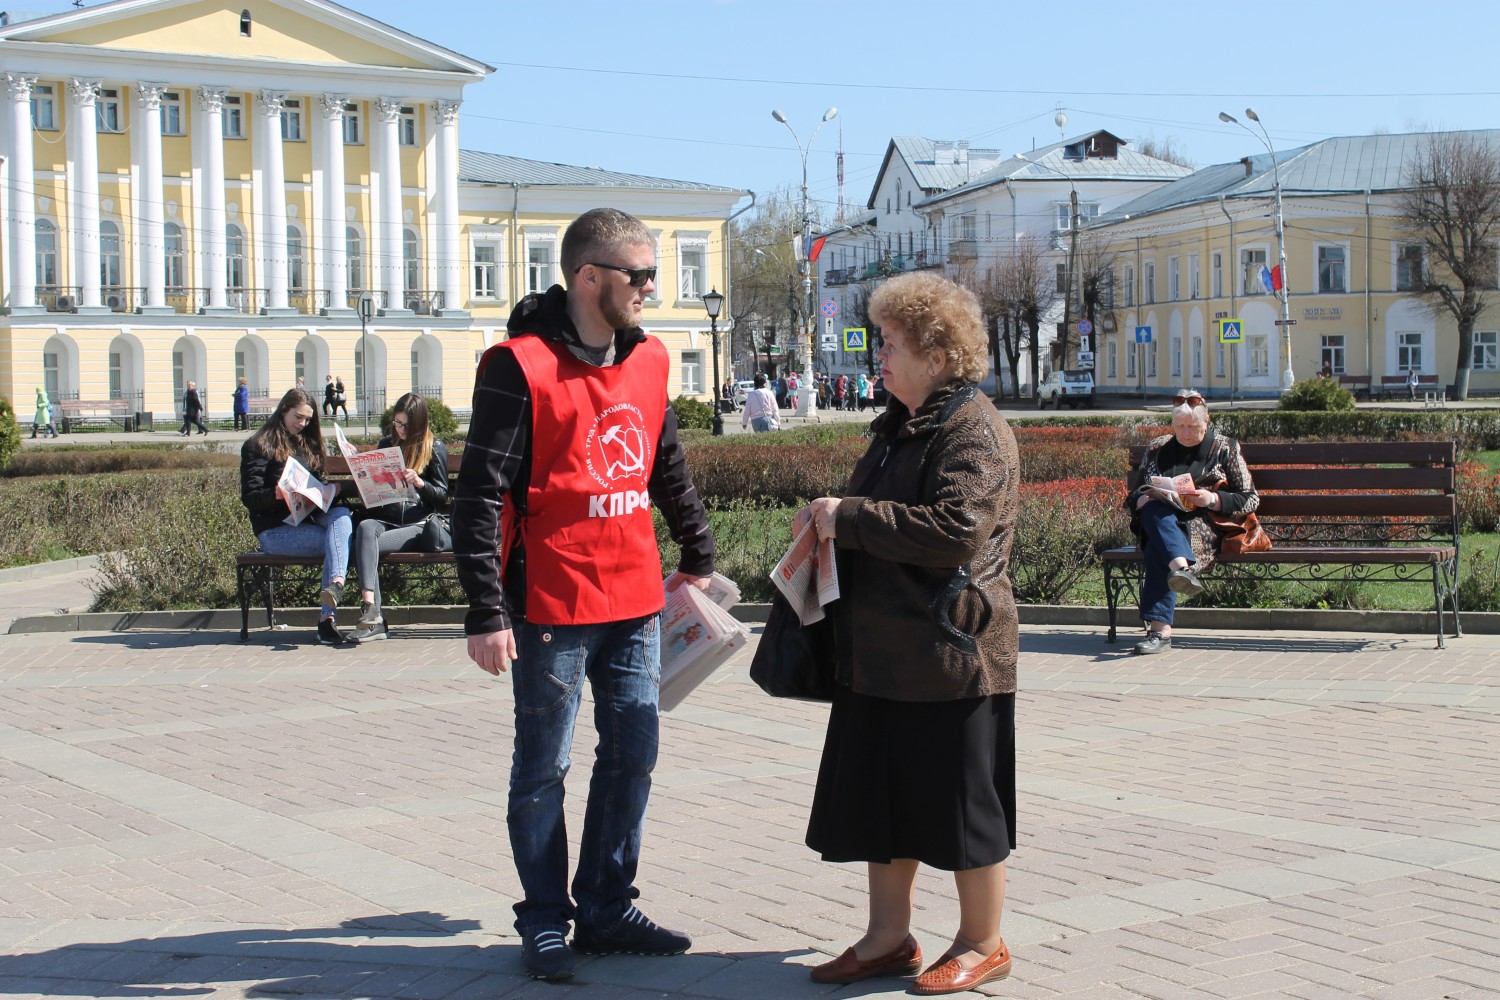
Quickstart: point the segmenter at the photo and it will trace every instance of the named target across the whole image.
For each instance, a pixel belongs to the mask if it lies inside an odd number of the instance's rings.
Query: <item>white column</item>
[[[434,229],[436,289],[442,292],[442,308],[456,310],[462,307],[462,277],[464,270],[461,247],[458,205],[458,143],[457,126],[460,102],[439,100],[432,107],[437,126],[435,167],[429,174],[429,183],[435,194],[435,204],[430,223]]]
[[[202,186],[195,194],[202,206],[202,230],[197,241],[199,282],[207,289],[207,307],[214,309],[226,307],[226,206],[223,137],[223,110],[226,88],[199,87],[197,91],[198,120],[194,131],[198,139]]]
[[[101,307],[100,238],[100,208],[96,105],[101,86],[101,82],[75,79],[68,83],[71,101],[68,135],[72,172],[70,176],[70,206],[73,254],[72,282],[79,287],[79,306],[84,307]]]
[[[35,172],[30,101],[37,76],[7,73],[6,79],[10,104],[9,129],[10,160],[9,165],[10,251],[9,257],[10,305],[13,309],[35,307]]]
[[[402,309],[405,305],[402,289],[402,193],[399,134],[400,100],[377,98],[372,104],[373,116],[380,135],[378,162],[372,166],[372,171],[379,179],[380,212],[379,219],[380,236],[374,267],[377,278],[376,287],[385,292],[388,309]]]
[[[330,309],[348,309],[347,264],[345,229],[346,182],[344,147],[344,108],[349,99],[346,95],[322,94],[321,101],[324,159],[322,165],[322,189],[323,219],[318,237],[321,284],[328,292]]]
[[[139,111],[132,126],[138,140],[140,189],[136,197],[136,281],[143,283],[146,290],[145,306],[149,308],[165,307],[164,192],[162,173],[162,131],[160,107],[165,87],[161,84],[142,82],[136,86],[136,103]]]
[[[260,178],[260,193],[263,203],[257,206],[256,244],[258,265],[261,269],[258,280],[267,290],[267,306],[271,309],[286,309],[288,305],[288,279],[287,270],[285,175],[280,115],[286,94],[262,90],[257,96],[257,113],[255,143],[256,165]]]

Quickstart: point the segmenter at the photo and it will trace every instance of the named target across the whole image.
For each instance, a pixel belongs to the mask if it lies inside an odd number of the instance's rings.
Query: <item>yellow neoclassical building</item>
[[[118,0],[78,11],[0,25],[0,67],[8,91],[0,109],[0,258],[0,391],[25,412],[36,386],[45,386],[55,401],[114,400],[116,408],[166,419],[178,411],[185,382],[195,380],[214,417],[228,414],[232,387],[244,376],[255,399],[273,400],[300,378],[317,393],[329,373],[344,378],[356,416],[362,399],[378,410],[410,388],[467,408],[476,356],[499,336],[518,296],[563,279],[556,263],[561,233],[573,216],[601,204],[639,215],[658,232],[663,281],[645,325],[665,341],[674,359],[673,390],[701,396],[711,393],[708,323],[699,295],[727,283],[724,222],[743,191],[460,150],[457,131],[464,92],[493,68],[335,4],[302,0],[250,5],[199,0]]]

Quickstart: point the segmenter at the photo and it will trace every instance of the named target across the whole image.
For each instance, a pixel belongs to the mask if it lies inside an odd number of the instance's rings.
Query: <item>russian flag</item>
[[[810,262],[816,262],[826,242],[826,236],[820,236],[815,239],[809,238],[805,250],[806,259]]]

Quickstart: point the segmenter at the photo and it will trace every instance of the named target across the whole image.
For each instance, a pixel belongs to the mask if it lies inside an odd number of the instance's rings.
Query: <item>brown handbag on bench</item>
[[[1241,518],[1237,518],[1212,511],[1204,511],[1220,538],[1219,552],[1226,554],[1239,554],[1245,552],[1264,551],[1272,549],[1272,539],[1264,530],[1254,512],[1250,512]]]

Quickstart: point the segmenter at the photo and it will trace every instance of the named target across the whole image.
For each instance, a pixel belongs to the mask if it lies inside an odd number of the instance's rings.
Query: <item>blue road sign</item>
[[[844,336],[844,350],[848,352],[867,351],[866,340],[867,332],[865,328],[845,328],[843,332]]]
[[[1235,344],[1243,342],[1243,331],[1241,319],[1219,319],[1219,338],[1221,343]]]
[[[1152,342],[1152,327],[1148,326],[1138,326],[1135,328],[1136,342],[1143,344]]]

